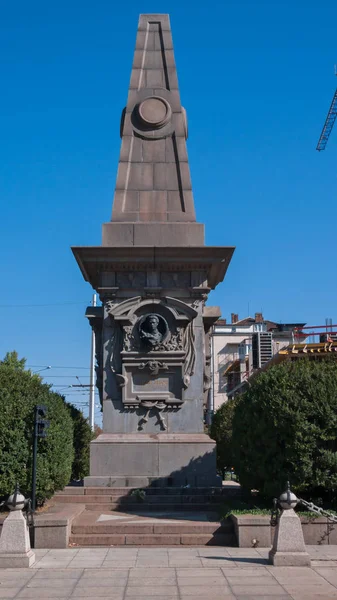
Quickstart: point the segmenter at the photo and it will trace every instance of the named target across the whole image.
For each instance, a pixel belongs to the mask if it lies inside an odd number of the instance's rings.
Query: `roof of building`
[[[262,323],[266,324],[267,331],[271,331],[276,330],[280,332],[284,331],[291,331],[295,328],[301,328],[305,326],[306,322],[298,323],[279,323],[271,321],[267,319],[263,319]],[[221,318],[216,321],[215,325],[221,326],[224,325],[230,325],[249,326],[257,322],[255,317],[248,316],[233,323],[227,323],[226,319]]]

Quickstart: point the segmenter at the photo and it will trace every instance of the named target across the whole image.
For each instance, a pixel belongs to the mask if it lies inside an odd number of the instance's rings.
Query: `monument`
[[[91,443],[90,476],[85,479],[85,486],[217,486],[220,481],[216,474],[215,443],[204,432],[204,403],[210,384],[210,360],[208,348],[208,331],[220,314],[218,308],[204,306],[208,295],[224,277],[234,250],[230,247],[208,247],[204,245],[204,226],[196,221],[186,146],[187,132],[187,116],[181,104],[168,14],[145,14],[140,16],[126,109],[122,111],[120,131],[122,141],[111,221],[103,224],[102,246],[96,247],[72,247],[73,252],[84,277],[98,293],[102,302],[102,307],[89,307],[86,314],[95,333],[97,354],[97,384],[103,409],[103,433]]]

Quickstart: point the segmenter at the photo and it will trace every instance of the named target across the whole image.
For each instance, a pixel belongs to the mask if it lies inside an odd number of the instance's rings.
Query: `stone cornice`
[[[72,250],[85,280],[89,282],[95,289],[100,286],[99,275],[105,271],[133,271],[148,270],[171,271],[206,271],[207,275],[208,285],[212,290],[223,280],[234,251],[234,247],[209,246],[195,247],[162,247],[146,246],[112,247],[92,246],[76,247]]]

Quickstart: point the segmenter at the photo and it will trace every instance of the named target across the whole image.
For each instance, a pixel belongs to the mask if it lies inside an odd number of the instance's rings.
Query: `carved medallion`
[[[166,319],[160,315],[155,313],[151,313],[144,316],[139,320],[138,327],[138,332],[141,345],[150,350],[156,349],[161,343],[165,341],[169,333],[168,325]]]

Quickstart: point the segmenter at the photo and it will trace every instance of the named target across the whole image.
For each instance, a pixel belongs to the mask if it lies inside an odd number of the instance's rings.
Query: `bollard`
[[[31,550],[29,532],[26,519],[21,510],[26,506],[26,501],[24,496],[20,492],[18,484],[17,484],[14,493],[8,499],[6,503],[10,511],[3,524],[0,540],[0,568],[26,568],[31,566],[35,561],[35,553]]]
[[[294,509],[298,501],[296,495],[291,492],[289,482],[287,482],[287,490],[279,497],[279,503],[282,509],[276,528],[273,545],[269,555],[270,562],[275,566],[311,566],[310,557],[305,548],[301,522],[299,516],[295,513]]]

